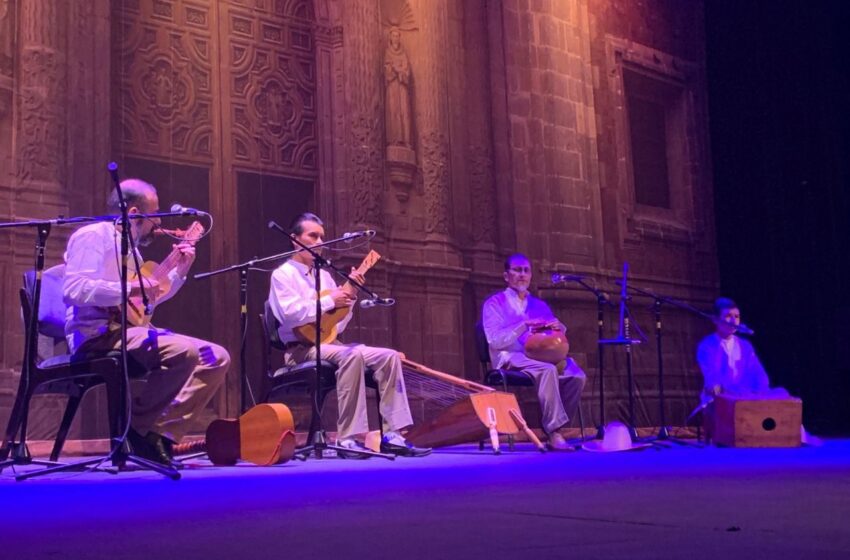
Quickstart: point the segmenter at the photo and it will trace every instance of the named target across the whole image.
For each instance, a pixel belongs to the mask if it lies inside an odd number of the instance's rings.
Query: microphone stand
[[[322,361],[321,352],[322,324],[321,291],[321,269],[327,269],[331,270],[365,293],[377,299],[375,294],[324,258],[314,249],[318,246],[310,247],[303,243],[293,234],[272,221],[268,226],[277,230],[285,235],[294,243],[311,254],[313,258],[314,282],[314,288],[316,293],[315,312],[315,330],[316,334],[315,347],[315,365],[316,387],[313,396],[313,418],[318,419],[319,429],[315,431],[313,441],[297,450],[295,454],[305,459],[312,454],[317,459],[323,459],[324,451],[329,450],[335,451],[338,457],[341,453],[365,457],[379,457],[394,460],[396,456],[360,449],[351,449],[327,443],[325,432],[322,426],[321,415],[318,400],[318,389],[321,382]],[[344,237],[321,244],[326,245],[349,239]]]
[[[240,310],[240,331],[241,335],[240,346],[240,382],[241,386],[240,401],[240,413],[246,412],[249,406],[248,398],[250,395],[250,404],[257,405],[253,390],[248,379],[246,359],[247,336],[249,327],[248,314],[248,271],[257,265],[286,258],[292,255],[297,251],[288,251],[261,258],[255,258],[251,260],[219,269],[194,275],[192,279],[199,280],[219,275],[227,272],[238,271],[240,278],[239,292]]]
[[[663,338],[662,307],[665,303],[673,304],[673,300],[657,294],[649,290],[633,286],[627,286],[629,290],[653,299],[652,308],[655,324],[656,351],[659,394],[659,413],[660,427],[658,435],[642,439],[646,442],[668,442],[680,445],[699,445],[670,435],[670,429],[667,424],[665,407],[666,401],[666,396],[664,388],[664,377],[662,343]]]
[[[140,457],[132,453],[126,438],[130,426],[131,412],[129,388],[130,378],[129,374],[127,344],[128,273],[127,264],[131,245],[135,249],[130,226],[130,217],[127,204],[120,186],[116,163],[110,161],[108,169],[118,197],[120,211],[121,239],[120,281],[122,298],[121,313],[121,341],[120,345],[122,369],[124,378],[121,395],[125,405],[124,412],[116,423],[116,427],[124,424],[124,434],[112,434],[111,451],[107,456],[88,459],[77,462],[55,466],[15,477],[19,480],[99,464],[111,458],[113,464],[119,471],[124,469],[127,462],[152,470],[174,480],[180,480],[181,474],[172,467]],[[146,311],[149,312],[149,306],[139,268],[138,255],[133,255],[137,270],[141,292]],[[183,215],[178,213],[161,213],[144,216],[144,218],[171,215]],[[34,314],[37,323],[38,309],[34,308]]]
[[[604,436],[605,414],[604,385],[604,346],[602,342],[604,335],[604,310],[606,305],[611,306],[612,304],[608,296],[601,290],[585,282],[583,277],[576,275],[566,275],[562,277],[558,276],[559,282],[573,281],[586,290],[590,292],[596,297],[597,303],[597,351],[599,386],[599,414],[600,422],[596,427],[596,432],[595,436],[586,438],[582,432],[581,442],[593,439],[602,439]]]

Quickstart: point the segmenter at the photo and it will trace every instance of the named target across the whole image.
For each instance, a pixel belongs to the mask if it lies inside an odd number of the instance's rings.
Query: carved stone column
[[[381,101],[381,88],[383,83],[382,62],[382,35],[378,0],[360,0],[343,4],[345,28],[343,36],[345,63],[345,88],[347,99],[349,135],[348,173],[352,206],[351,221],[358,226],[378,227],[382,225],[382,193],[384,189],[384,174],[383,109]]]
[[[465,107],[467,143],[466,150],[466,179],[472,201],[470,219],[471,225],[470,232],[476,250],[494,251],[497,239],[495,184],[494,180],[490,98],[491,94],[489,70],[489,49],[481,47],[466,49],[465,71],[466,77],[466,100]],[[464,33],[465,37],[483,38],[487,37],[486,10],[484,3],[473,2],[466,5],[464,24]]]
[[[19,75],[21,104],[15,150],[17,178],[24,184],[41,183],[56,184],[60,182],[64,170],[65,156],[65,121],[60,101],[65,99],[65,72],[66,64],[60,35],[63,29],[59,22],[65,21],[66,2],[60,0],[25,0],[20,3],[20,67],[26,70]]]
[[[14,23],[16,19],[12,0],[0,0],[0,187],[4,192],[9,186],[9,182],[13,172],[11,162],[11,139],[12,107],[14,76],[14,62],[16,46],[14,41],[15,35]],[[8,210],[5,203],[7,198],[4,193],[0,197],[0,215],[7,217]]]
[[[430,239],[449,239],[452,228],[450,207],[451,197],[447,95],[446,90],[446,46],[448,42],[447,14],[448,8],[446,0],[420,0],[421,25],[422,67],[418,73],[417,90],[417,121],[420,131],[421,163],[425,201],[425,229]]]

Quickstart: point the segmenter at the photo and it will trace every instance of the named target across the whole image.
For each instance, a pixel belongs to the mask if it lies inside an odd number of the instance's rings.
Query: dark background
[[[846,70],[850,7],[843,1],[707,0],[705,4],[710,111],[719,258],[723,293],[738,302],[745,320],[757,333],[753,340],[774,385],[783,386],[804,399],[804,422],[815,433],[850,433],[850,265],[850,197],[848,193],[850,161],[850,83]]]

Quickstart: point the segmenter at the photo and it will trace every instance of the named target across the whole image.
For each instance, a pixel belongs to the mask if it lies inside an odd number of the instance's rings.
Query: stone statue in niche
[[[388,145],[411,147],[411,115],[410,94],[409,90],[411,78],[410,64],[406,53],[401,45],[401,31],[395,26],[389,29],[387,46],[384,56],[384,73],[386,89],[386,136]]]
[[[404,202],[408,200],[415,181],[417,168],[413,137],[414,124],[412,103],[413,93],[413,75],[409,59],[402,42],[402,31],[417,31],[411,8],[408,3],[395,0],[383,0],[382,11],[387,17],[385,24],[387,31],[387,44],[384,55],[386,155],[386,167],[390,184],[394,186],[396,195],[399,201]]]

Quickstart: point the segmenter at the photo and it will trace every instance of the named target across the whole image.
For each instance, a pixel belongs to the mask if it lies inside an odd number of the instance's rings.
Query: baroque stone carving
[[[467,159],[469,186],[473,203],[471,236],[474,242],[479,243],[495,242],[496,203],[493,190],[494,181],[491,152],[489,146],[483,145],[470,145],[467,151]]]
[[[61,113],[57,93],[65,77],[56,52],[39,44],[23,50],[21,61],[22,66],[29,70],[23,78],[20,90],[22,99],[20,128],[21,134],[20,146],[17,156],[18,162],[17,175],[20,180],[58,181],[64,153],[64,127],[58,118]]]
[[[352,187],[354,203],[353,216],[355,223],[382,225],[382,208],[380,194],[380,186],[383,180],[381,170],[381,153],[377,148],[380,144],[376,142],[374,136],[378,134],[374,122],[365,115],[357,115],[352,118],[351,127],[351,159]]]
[[[444,135],[435,131],[422,136],[424,186],[426,209],[426,221],[425,228],[427,233],[449,234],[450,214],[450,207],[448,142]]]

